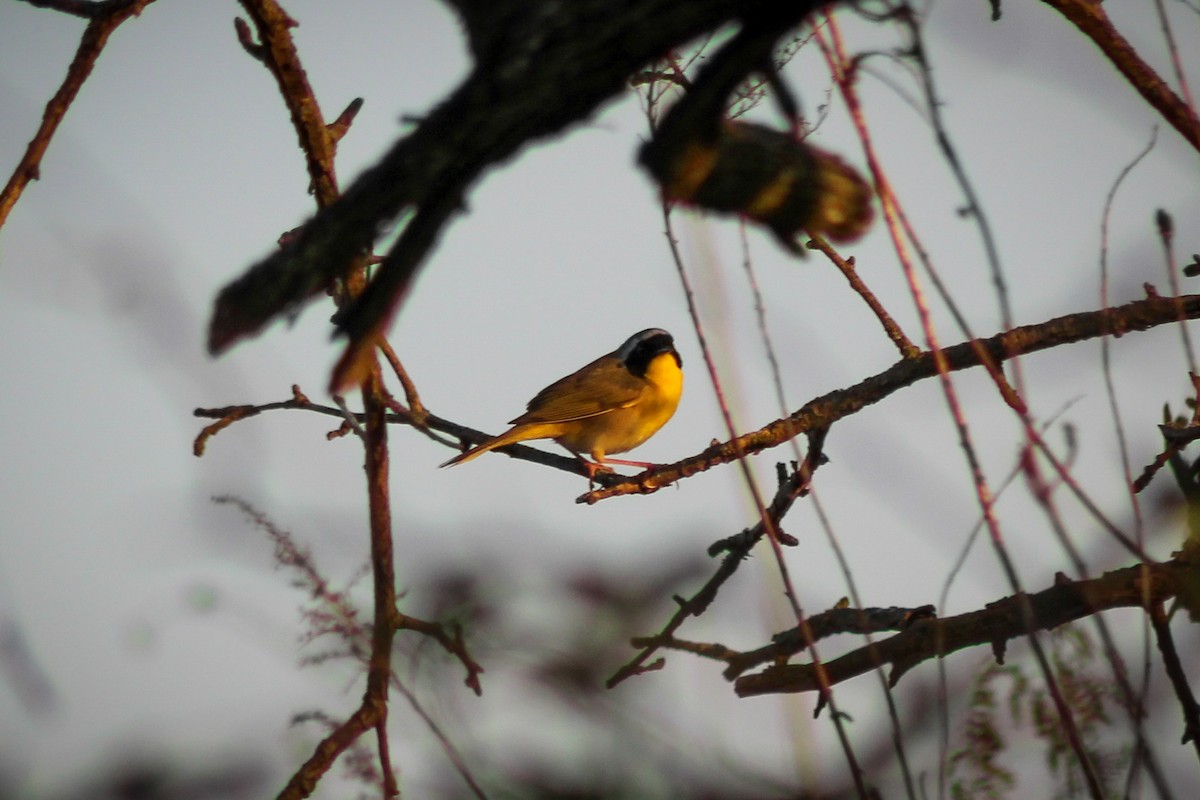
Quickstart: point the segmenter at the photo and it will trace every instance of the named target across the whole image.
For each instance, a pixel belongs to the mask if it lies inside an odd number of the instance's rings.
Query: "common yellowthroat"
[[[672,336],[666,330],[651,328],[633,335],[618,348],[541,390],[527,405],[527,411],[510,422],[512,428],[443,463],[442,467],[466,462],[490,450],[526,440],[553,439],[580,458],[592,476],[610,463],[646,467],[649,463],[606,458],[608,454],[623,453],[640,445],[660,429],[674,414],[682,392],[683,380],[680,355],[675,349]],[[586,452],[594,461],[582,458]]]

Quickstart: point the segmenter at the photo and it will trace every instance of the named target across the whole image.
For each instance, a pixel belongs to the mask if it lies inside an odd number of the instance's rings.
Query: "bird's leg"
[[[605,459],[602,451],[592,453],[592,460],[588,460],[582,453],[562,445],[566,449],[572,453],[586,470],[589,483],[589,492],[594,488],[596,475],[603,472],[611,473],[613,470],[604,464]]]
[[[637,467],[644,469],[660,466],[660,465],[652,462],[648,462],[628,460],[610,458],[606,458],[602,461],[607,464],[616,464]]]
[[[589,483],[589,492],[594,488],[596,475],[600,473],[610,473],[614,471],[603,463],[604,459],[599,459],[596,461],[590,461],[581,454],[577,453],[575,455],[587,471]]]

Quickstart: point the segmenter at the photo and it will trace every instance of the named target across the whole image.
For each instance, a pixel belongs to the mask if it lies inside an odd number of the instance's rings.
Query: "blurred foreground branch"
[[[465,81],[332,204],[306,223],[280,251],[264,259],[223,289],[216,301],[209,331],[209,351],[219,354],[283,313],[296,308],[343,274],[353,259],[366,252],[403,212],[412,214],[395,245],[383,259],[375,278],[358,300],[339,317],[339,326],[352,340],[332,379],[335,388],[361,379],[363,361],[449,219],[462,208],[470,190],[486,169],[513,156],[529,142],[557,133],[585,118],[625,88],[631,75],[678,46],[737,21],[780,38],[824,3],[813,0],[783,4],[760,0],[581,0],[557,5],[510,0],[451,0],[465,27],[475,64]]]

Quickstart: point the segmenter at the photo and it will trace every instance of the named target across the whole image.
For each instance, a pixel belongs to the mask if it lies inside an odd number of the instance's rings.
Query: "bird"
[[[590,481],[600,471],[610,472],[609,463],[648,468],[652,463],[608,458],[639,446],[654,434],[675,414],[683,389],[682,361],[670,333],[660,328],[650,328],[630,336],[620,347],[542,389],[528,402],[526,412],[509,422],[512,427],[445,462],[441,467],[465,463],[493,449],[528,440],[552,439],[578,457],[587,470]]]

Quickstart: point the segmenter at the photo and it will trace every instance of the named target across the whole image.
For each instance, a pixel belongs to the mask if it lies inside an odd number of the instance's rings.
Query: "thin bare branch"
[[[1103,4],[1094,0],[1042,0],[1056,10],[1094,42],[1148,104],[1152,107],[1196,149],[1200,152],[1200,119],[1184,100],[1174,93],[1158,74],[1117,30],[1108,17]]]
[[[737,438],[737,442],[718,443],[689,458],[652,469],[581,496],[576,502],[591,504],[613,496],[651,493],[685,478],[736,459],[739,450],[749,455],[773,448],[798,435],[828,426],[910,385],[938,374],[937,360],[943,360],[949,372],[981,366],[989,358],[998,364],[1017,354],[1032,353],[1109,334],[1118,336],[1176,322],[1181,311],[1188,320],[1200,317],[1200,295],[1186,295],[1178,299],[1153,296],[1113,308],[1067,315],[1035,325],[1021,326],[989,338],[962,343],[935,352],[923,351],[919,357],[901,360],[888,369],[849,387],[815,398],[790,415]]]
[[[606,685],[611,688],[628,678],[647,671],[661,669],[662,662],[648,662],[651,656],[673,639],[674,634],[687,618],[703,614],[715,599],[721,587],[736,571],[755,545],[766,533],[766,527],[761,519],[758,524],[742,533],[716,543],[709,550],[710,557],[725,553],[718,568],[701,589],[688,599],[677,598],[680,607],[659,633],[651,637],[638,637],[634,646],[641,648],[641,652],[608,679]],[[782,543],[794,545],[799,542],[779,529],[779,522],[797,499],[808,492],[815,471],[823,461],[822,449],[823,434],[817,433],[810,437],[810,448],[804,462],[789,474],[783,464],[779,466],[780,484],[767,512]]]
[[[0,194],[0,228],[2,228],[10,212],[30,181],[39,179],[42,159],[54,135],[72,103],[94,67],[111,34],[125,21],[139,14],[152,0],[111,0],[95,3],[85,3],[44,0],[24,0],[35,6],[54,9],[86,18],[90,20],[83,34],[78,48],[62,84],[47,104],[40,127],[28,145],[25,153]]]
[[[1180,743],[1191,742],[1198,756],[1200,756],[1200,709],[1174,644],[1168,617],[1164,609],[1163,603],[1160,599],[1148,609],[1160,651],[1163,657],[1164,666],[1180,704],[1184,722],[1184,732]]]
[[[888,337],[899,351],[902,357],[913,358],[920,354],[920,348],[909,339],[858,274],[854,257],[844,258],[822,236],[810,234],[809,248],[821,251],[843,274],[853,289],[867,304],[879,321]]]

